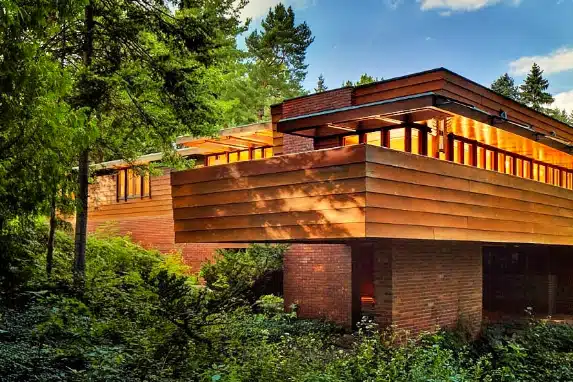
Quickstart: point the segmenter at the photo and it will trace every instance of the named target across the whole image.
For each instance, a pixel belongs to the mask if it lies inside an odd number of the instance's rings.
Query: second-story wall
[[[171,171],[165,168],[162,175],[151,176],[150,181],[151,196],[142,198],[133,198],[126,200],[117,200],[117,174],[98,175],[95,181],[90,187],[90,197],[88,219],[88,230],[93,233],[98,230],[114,234],[128,235],[132,237],[133,241],[142,245],[147,248],[153,248],[165,253],[180,251],[186,264],[190,266],[192,272],[199,271],[202,262],[212,258],[216,249],[223,248],[238,248],[243,247],[247,245],[225,245],[205,243],[197,244],[193,243],[181,244],[175,244],[170,175]]]

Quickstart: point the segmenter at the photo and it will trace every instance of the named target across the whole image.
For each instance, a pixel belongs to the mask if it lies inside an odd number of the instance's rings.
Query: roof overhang
[[[279,120],[277,127],[278,132],[308,137],[317,137],[349,135],[366,132],[384,127],[455,116],[460,116],[486,124],[538,142],[569,154],[573,152],[573,139],[569,132],[562,127],[571,130],[570,126],[565,125],[558,129],[546,124],[536,126],[512,119],[501,107],[498,113],[494,114],[475,105],[461,100],[457,97],[442,95],[446,92],[438,91],[415,94],[329,110],[317,112]]]
[[[266,122],[224,129],[221,130],[218,136],[206,138],[204,137],[182,136],[177,138],[176,144],[183,147],[176,151],[178,155],[185,157],[196,155],[207,155],[215,153],[223,153],[229,151],[240,150],[251,147],[269,146],[272,145],[272,126],[270,122]],[[115,160],[98,163],[90,167],[95,170],[109,170],[147,164],[151,162],[160,161],[163,157],[163,153],[153,153],[141,156],[132,162],[124,160]]]
[[[212,137],[203,137],[183,136],[176,139],[176,144],[187,147],[196,147],[202,149],[204,153],[208,154],[231,151],[242,150],[254,147],[269,146],[273,145],[272,126],[271,122],[265,122],[225,129],[221,130],[218,136]]]

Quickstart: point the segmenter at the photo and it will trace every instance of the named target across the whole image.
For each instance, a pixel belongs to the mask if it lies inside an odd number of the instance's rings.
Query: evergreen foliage
[[[364,85],[383,80],[383,78],[373,77],[367,73],[363,73],[365,74],[362,74],[358,81],[353,83],[352,81],[348,80],[341,85],[345,87],[350,86],[359,86]]]
[[[543,111],[545,106],[554,103],[554,98],[547,91],[549,84],[548,80],[543,77],[543,70],[535,63],[534,63],[524,82],[520,87],[520,98],[522,102],[538,111]]]
[[[208,264],[202,271],[208,279],[206,287],[188,275],[177,254],[166,256],[140,248],[125,237],[116,237],[111,225],[88,239],[88,261],[85,292],[80,298],[72,292],[72,273],[68,265],[73,257],[73,240],[68,233],[58,231],[54,256],[54,276],[49,280],[44,273],[46,225],[11,221],[0,235],[0,255],[9,252],[11,262],[0,261],[0,374],[2,381],[103,381],[108,382],[155,381],[159,382],[216,381],[491,381],[568,381],[573,379],[573,326],[561,324],[541,323],[531,320],[514,324],[486,326],[478,340],[469,342],[463,332],[442,332],[412,336],[402,332],[381,331],[366,318],[353,335],[345,334],[337,327],[323,322],[297,319],[295,313],[282,313],[283,302],[280,297],[264,295],[252,300],[259,279],[281,267],[285,247],[259,246],[237,252],[222,251],[217,262]],[[228,299],[232,289],[235,298]]]
[[[323,75],[321,74],[320,74],[317,81],[317,85],[315,89],[314,89],[316,93],[320,93],[325,91],[329,89],[328,88],[325,84],[325,79]]]
[[[514,79],[506,73],[492,83],[491,89],[499,94],[517,101],[519,101],[519,87],[515,85]]]
[[[314,40],[312,33],[306,22],[297,25],[292,7],[287,8],[280,2],[267,15],[261,22],[261,30],[255,30],[245,39],[250,61],[248,65],[250,79],[255,87],[260,93],[256,107],[259,117],[268,116],[269,106],[285,99],[294,97],[304,94],[302,84],[306,77],[308,66],[305,62],[307,49]]]

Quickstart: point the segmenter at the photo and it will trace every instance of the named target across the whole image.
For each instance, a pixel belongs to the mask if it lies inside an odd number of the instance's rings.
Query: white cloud
[[[522,0],[417,0],[421,5],[421,10],[442,10],[441,15],[445,16],[452,14],[449,12],[477,11],[476,10],[503,2],[509,3],[516,6],[520,4]]]
[[[555,101],[553,105],[551,106],[556,107],[560,109],[564,109],[568,111],[569,112],[573,112],[573,90],[571,90],[571,91],[559,93],[555,95],[554,96]]]
[[[314,4],[314,0],[250,0],[249,2],[242,11],[241,16],[242,19],[245,20],[249,18],[256,20],[262,17],[266,16],[270,8],[274,8],[277,4],[282,3],[287,6],[291,6],[295,9],[303,9],[309,6]]]
[[[510,63],[510,72],[515,75],[524,75],[529,72],[533,63],[537,63],[545,72],[547,74],[556,73],[571,70],[573,70],[573,48],[561,48],[545,56],[536,56],[522,57]]]

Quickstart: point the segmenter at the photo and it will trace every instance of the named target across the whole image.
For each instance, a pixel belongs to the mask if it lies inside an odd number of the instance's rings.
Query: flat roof
[[[177,153],[182,156],[201,155],[206,155],[244,149],[251,147],[267,146],[272,144],[272,126],[271,122],[263,122],[222,129],[216,137],[194,137],[190,135],[178,137],[175,143],[184,147],[177,149]],[[143,164],[161,160],[163,157],[163,153],[152,153],[138,157],[135,161],[131,162],[123,160],[114,160],[94,164],[90,167],[96,170],[117,169],[139,164]]]

